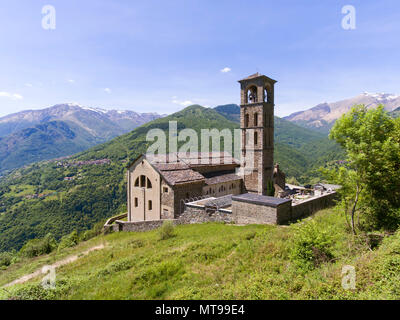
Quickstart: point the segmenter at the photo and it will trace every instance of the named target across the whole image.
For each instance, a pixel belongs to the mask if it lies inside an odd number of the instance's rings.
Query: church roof
[[[161,171],[160,173],[164,178],[170,185],[174,185],[182,183],[196,182],[200,181],[204,181],[204,176],[197,172],[191,169],[183,169],[185,170],[165,171]]]
[[[238,81],[238,82],[242,82],[258,78],[263,78],[270,81],[271,82],[276,83],[274,82],[278,82],[277,81],[273,79],[261,74],[258,72],[256,73],[251,75],[243,79]]]
[[[243,178],[238,175],[234,173],[228,173],[226,174],[216,175],[216,176],[208,178],[207,177],[205,181],[206,185],[212,185],[220,183],[224,183],[224,182],[241,180]]]

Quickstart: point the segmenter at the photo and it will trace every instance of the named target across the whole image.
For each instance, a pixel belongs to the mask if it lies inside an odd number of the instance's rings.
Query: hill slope
[[[166,240],[159,240],[158,231],[131,233],[118,233],[98,237],[74,247],[33,259],[24,259],[0,273],[0,286],[8,283],[26,274],[71,255],[79,256],[78,260],[57,269],[56,290],[44,290],[40,283],[42,275],[23,285],[19,285],[0,291],[0,299],[124,299],[324,299],[399,299],[398,287],[400,268],[398,261],[400,257],[400,232],[386,238],[380,246],[371,251],[362,239],[356,239],[346,232],[346,223],[340,213],[333,210],[323,210],[310,218],[286,227],[259,225],[235,226],[217,223],[178,226],[173,237]],[[315,232],[322,232],[330,241],[326,246],[332,254],[332,260],[322,260],[311,270],[298,269],[292,253],[293,244],[298,238],[300,224],[303,231],[302,236],[309,235],[307,226],[312,225]],[[344,265],[355,266],[357,273],[355,290],[342,289],[342,269]],[[103,244],[105,248],[83,255],[89,248]]]
[[[330,103],[324,102],[308,110],[296,112],[284,118],[284,119],[305,127],[327,134],[337,119],[342,115],[350,110],[354,105],[363,104],[369,108],[375,108],[382,103],[387,111],[392,111],[400,106],[400,96],[382,93],[370,93],[364,92],[364,93],[354,97],[336,102]]]

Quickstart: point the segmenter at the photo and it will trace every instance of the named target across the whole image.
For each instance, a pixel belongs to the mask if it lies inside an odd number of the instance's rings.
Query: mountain
[[[226,105],[221,105],[214,108],[215,111],[222,115],[226,118],[232,121],[240,123],[240,107],[236,104],[228,104]]]
[[[400,116],[400,107],[390,112],[390,115],[394,118],[399,118]]]
[[[108,142],[98,145],[64,160],[40,162],[16,170],[0,179],[0,251],[20,248],[29,239],[40,238],[51,232],[57,239],[76,230],[80,232],[89,229],[96,223],[116,214],[126,211],[126,185],[125,176],[127,163],[146,151],[151,142],[146,141],[147,132],[152,129],[168,130],[169,121],[178,121],[178,131],[188,127],[199,133],[201,129],[239,129],[239,124],[228,119],[213,109],[195,105],[163,118],[157,119],[143,125],[126,134],[117,137]],[[325,150],[318,147],[314,150],[310,147],[318,143],[325,147],[326,143],[319,139],[323,135],[297,126],[285,120],[279,120],[281,124],[277,126],[275,153],[275,161],[280,163],[281,167],[288,177],[294,177],[301,181],[307,182],[320,156],[318,149]],[[331,152],[327,160],[340,159],[340,152]],[[287,136],[289,132],[295,136],[292,140]],[[308,147],[313,153],[303,151]],[[72,133],[69,138],[74,139]],[[69,132],[66,126],[64,131]],[[56,123],[57,127],[63,125]]]
[[[92,136],[106,140],[127,132],[142,124],[162,116],[155,113],[139,113],[132,111],[108,110],[97,108],[90,108],[71,103],[55,105],[51,107],[39,110],[29,110],[16,113],[0,118],[0,138],[17,131],[37,125],[46,122],[58,120],[59,121],[67,121],[72,122],[89,132]]]
[[[0,172],[16,168],[33,162],[70,155],[87,149],[97,144],[105,142],[115,137],[130,131],[147,122],[162,117],[155,113],[138,113],[131,111],[105,110],[97,108],[89,108],[80,106],[76,104],[61,104],[41,110],[33,110],[23,111],[0,118]]]
[[[350,110],[354,105],[363,104],[369,108],[374,108],[381,104],[385,105],[385,109],[390,112],[400,107],[400,96],[382,93],[371,93],[365,92],[355,97],[331,103],[324,102],[308,110],[296,112],[284,118],[285,119],[301,126],[315,130],[325,134],[327,134],[337,119],[342,115]]]

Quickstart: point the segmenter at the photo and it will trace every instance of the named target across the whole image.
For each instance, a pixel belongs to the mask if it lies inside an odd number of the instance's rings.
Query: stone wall
[[[300,203],[292,205],[291,220],[296,220],[300,218],[308,216],[314,213],[319,210],[325,209],[334,205],[334,200],[337,195],[336,191],[331,193],[325,194],[318,197],[311,198]]]
[[[290,201],[277,207],[267,206],[237,201],[232,201],[232,210],[234,218],[235,223],[242,224],[282,224],[286,223],[290,220],[291,212],[291,203]]]
[[[204,207],[196,206],[186,205],[186,210],[179,218],[180,223],[185,224],[201,223],[210,222],[218,222],[233,223],[233,218],[232,213],[226,210],[215,210],[205,209]]]
[[[117,220],[113,226],[113,231],[116,232],[123,231],[136,232],[140,232],[152,230],[161,227],[164,222],[165,221],[171,221],[175,224],[179,224],[179,221],[178,221],[174,219],[169,219],[165,220],[155,220],[139,221],[134,222],[122,221]]]

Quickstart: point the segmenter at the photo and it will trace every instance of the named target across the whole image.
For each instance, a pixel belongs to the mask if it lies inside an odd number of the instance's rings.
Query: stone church
[[[129,165],[127,174],[128,210],[128,222],[153,220],[176,219],[184,212],[186,203],[202,199],[223,197],[230,195],[252,194],[263,196],[267,195],[268,187],[273,183],[276,195],[278,191],[285,189],[285,174],[273,163],[274,149],[274,86],[276,81],[264,75],[256,73],[240,81],[241,101],[240,125],[241,129],[241,160],[234,159],[231,155],[223,152],[198,153],[166,155],[164,162],[155,161],[145,155],[141,155]]]

